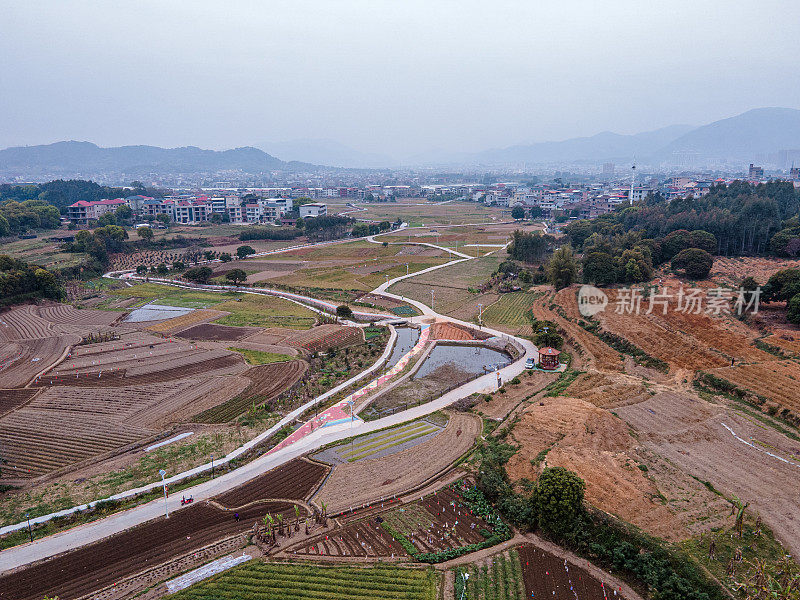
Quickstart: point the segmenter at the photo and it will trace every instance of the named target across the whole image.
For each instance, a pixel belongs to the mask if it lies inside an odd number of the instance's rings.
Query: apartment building
[[[127,204],[126,200],[121,197],[116,199],[108,199],[96,201],[79,201],[69,206],[67,211],[69,219],[74,223],[85,224],[90,220],[97,219],[104,214],[115,211],[119,207]]]
[[[299,214],[301,218],[312,217],[327,216],[327,205],[320,203],[310,203],[299,206]]]

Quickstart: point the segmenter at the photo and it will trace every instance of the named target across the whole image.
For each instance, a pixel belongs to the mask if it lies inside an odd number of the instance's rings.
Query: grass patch
[[[248,349],[244,349],[235,347],[230,347],[227,349],[242,354],[248,364],[253,365],[262,365],[290,361],[296,358],[293,356],[277,353],[267,352]]]
[[[766,571],[779,568],[786,554],[785,550],[775,538],[771,530],[762,524],[758,528],[752,519],[746,519],[742,531],[741,539],[733,529],[725,528],[718,528],[702,536],[693,538],[683,543],[682,547],[690,557],[710,571],[727,589],[735,594],[739,594],[738,583],[755,576],[757,569],[754,561],[763,561]],[[709,547],[713,541],[714,547],[714,557],[709,556]]]
[[[563,372],[559,378],[545,387],[545,397],[554,397],[562,395],[578,376],[584,372],[576,370],[568,370]]]
[[[365,452],[358,453],[353,456],[348,458],[348,462],[354,462],[377,453],[403,444],[425,436],[438,430],[438,428],[432,426],[424,430],[417,430],[406,436],[399,436],[396,438],[391,438],[384,443],[379,445],[373,449]],[[398,441],[391,441],[395,439]]]

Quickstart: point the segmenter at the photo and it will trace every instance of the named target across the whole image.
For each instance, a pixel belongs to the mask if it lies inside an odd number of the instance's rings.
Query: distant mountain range
[[[760,155],[800,149],[800,110],[785,108],[760,108],[702,126],[676,125],[634,135],[621,135],[610,132],[604,132],[591,137],[575,138],[557,142],[545,142],[490,150],[459,158],[459,162],[491,165],[529,163],[571,163],[582,162],[599,164],[608,161],[629,161],[635,156],[638,162],[655,165],[689,162],[699,165],[726,162],[741,162],[756,161]]]
[[[653,166],[683,165],[696,166],[729,164],[740,168],[771,154],[800,159],[800,110],[785,108],[760,108],[702,126],[676,125],[633,135],[604,132],[593,136],[507,147],[470,154],[430,151],[409,162],[416,164],[511,166],[553,164],[599,164],[603,162],[628,162],[635,157],[638,163]],[[218,151],[189,147],[167,149],[151,146],[130,146],[103,148],[88,142],[67,141],[47,145],[16,147],[0,150],[0,174],[28,178],[85,177],[100,174],[124,174],[128,180],[153,174],[219,174],[225,171],[238,171],[249,173],[317,171],[329,168],[376,168],[397,166],[397,162],[386,156],[361,152],[330,140],[298,140],[265,145],[270,151],[292,160],[287,162],[257,148],[247,147]]]
[[[245,147],[222,151],[205,150],[195,147],[185,147],[166,149],[153,146],[128,146],[103,148],[89,142],[65,141],[46,145],[16,147],[0,150],[0,172],[6,172],[63,174],[69,176],[81,173],[125,173],[133,176],[138,175],[173,173],[217,173],[228,170],[238,170],[250,173],[282,171],[314,170],[317,166],[295,162],[285,162],[256,148]]]

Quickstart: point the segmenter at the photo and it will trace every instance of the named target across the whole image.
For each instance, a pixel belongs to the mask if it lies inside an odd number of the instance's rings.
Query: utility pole
[[[165,479],[166,471],[162,469],[158,471],[162,478],[163,491],[164,495],[165,507],[165,513],[167,520],[169,517],[167,498],[167,493]]]
[[[432,311],[434,307],[434,291],[435,290],[431,289],[431,307]]]
[[[34,541],[30,520],[30,516],[29,513],[26,513],[26,516],[29,533],[31,543],[32,542]]]
[[[479,330],[482,326],[482,310],[483,304],[478,303],[479,313]]]
[[[211,464],[212,476],[212,480],[214,477],[214,456],[215,455],[211,454]]]

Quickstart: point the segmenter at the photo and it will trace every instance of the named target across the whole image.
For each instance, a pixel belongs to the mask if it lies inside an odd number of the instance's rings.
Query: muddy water
[[[494,371],[496,367],[504,367],[511,363],[511,357],[507,354],[498,350],[482,347],[448,345],[439,343],[434,349],[414,376],[415,380],[426,376],[439,367],[448,364],[453,365],[462,371],[478,376],[490,371]]]
[[[420,330],[412,327],[397,327],[397,340],[387,364],[387,369],[392,367],[407,353],[412,349],[419,339],[420,335]]]

